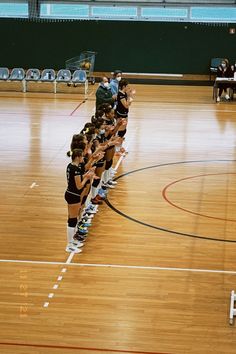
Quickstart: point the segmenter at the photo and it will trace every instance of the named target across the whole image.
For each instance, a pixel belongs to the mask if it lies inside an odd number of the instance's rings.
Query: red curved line
[[[213,174],[207,174],[197,175],[180,179],[170,183],[162,190],[162,195],[163,197],[166,201],[168,203],[172,206],[176,208],[186,212],[192,214],[208,218],[213,219],[224,221],[236,222],[236,220],[234,219],[228,219],[210,216],[192,211],[181,207],[175,204],[168,199],[166,193],[167,189],[171,186],[175,184],[184,180],[192,179],[194,178],[206,176],[218,175],[233,174],[233,175],[236,173],[217,173]]]
[[[67,346],[45,345],[47,344],[36,344],[18,343],[0,342],[0,345],[17,346],[33,347],[42,348],[60,349],[83,350],[89,351],[87,350],[95,351],[108,352],[123,353],[142,354],[171,354],[169,353],[147,352],[143,351],[141,351],[123,350],[109,349],[89,348],[85,347]]]

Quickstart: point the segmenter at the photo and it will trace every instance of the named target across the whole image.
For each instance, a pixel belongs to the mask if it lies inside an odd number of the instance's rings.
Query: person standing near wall
[[[110,104],[113,108],[115,102],[117,98],[117,94],[113,95],[112,92],[108,79],[106,76],[104,76],[96,92],[96,111],[97,111],[100,105],[106,103]]]
[[[113,78],[110,80],[110,84],[111,90],[113,95],[118,95],[119,87],[119,82],[121,81],[122,77],[122,72],[119,70],[115,70],[113,74]]]

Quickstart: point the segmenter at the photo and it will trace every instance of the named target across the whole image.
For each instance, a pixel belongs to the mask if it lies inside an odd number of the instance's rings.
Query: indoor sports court
[[[131,61],[129,52],[125,60],[112,52],[106,64],[103,60],[107,57],[106,42],[101,38],[101,50],[93,45],[88,47],[96,52],[95,67],[91,75],[95,82],[65,84],[49,80],[28,83],[14,79],[0,80],[0,173],[1,177],[0,196],[0,353],[7,354],[106,354],[236,354],[235,323],[236,305],[232,299],[232,291],[236,291],[236,106],[233,86],[231,99],[213,100],[214,78],[209,79],[209,63],[214,54],[213,48],[216,42],[209,44],[208,53],[199,54],[199,68],[190,58],[193,53],[187,53],[187,43],[182,44],[182,55],[186,60],[186,72],[182,66],[181,53],[177,53],[172,65],[166,58],[162,68],[155,69],[153,60],[141,63],[144,57]],[[136,92],[130,111],[124,145],[127,154],[116,154],[113,163],[117,185],[109,191],[105,200],[94,217],[82,252],[78,254],[66,252],[67,207],[64,197],[66,186],[66,167],[70,159],[67,155],[73,134],[78,133],[95,112],[95,100],[100,78],[105,75],[111,78],[114,68],[124,68],[124,75]],[[1,30],[11,23],[9,42],[3,55],[1,67],[39,68],[48,66],[51,59],[56,72],[63,66],[58,64],[63,57],[53,59],[50,52],[44,53],[38,58],[45,33],[52,27],[57,33],[79,24],[75,21],[49,21],[50,6],[42,2],[41,15],[49,16],[42,22],[0,18]],[[168,5],[169,11],[174,8],[184,15],[183,9],[188,9],[184,23],[158,20],[147,22],[129,20],[129,30],[141,31],[141,26],[157,26],[157,35],[168,43],[173,28],[186,39],[202,35],[209,39],[211,31],[226,39],[217,53],[233,62],[232,47],[225,46],[235,39],[227,31],[235,26],[234,18],[201,24],[191,21],[191,3]],[[29,39],[29,30],[36,34],[41,25],[42,29],[36,51],[28,56],[20,50],[8,65],[6,60],[13,47],[19,49],[20,43],[12,37],[20,38],[20,31]],[[122,20],[98,20],[96,25],[103,35],[106,25],[112,26],[112,35]],[[235,6],[232,1],[219,1],[218,7],[226,7],[233,17]],[[30,13],[36,15],[36,2],[32,1]],[[180,25],[189,27],[188,34],[181,33]],[[92,31],[89,25],[93,20],[80,22]],[[129,46],[134,50],[138,44],[135,39]],[[161,58],[168,57],[163,44]],[[157,8],[163,5],[160,1],[151,4]],[[83,6],[94,6],[86,2],[81,2]],[[147,12],[144,2],[133,6],[143,6]],[[206,9],[206,1],[200,4]],[[78,52],[86,47],[83,43]]]

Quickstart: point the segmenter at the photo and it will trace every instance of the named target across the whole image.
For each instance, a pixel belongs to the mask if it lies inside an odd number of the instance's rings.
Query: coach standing
[[[111,90],[109,82],[107,77],[104,76],[96,92],[96,111],[100,105],[104,103],[108,103],[109,104],[113,107],[116,100],[117,99],[117,95],[113,95]]]

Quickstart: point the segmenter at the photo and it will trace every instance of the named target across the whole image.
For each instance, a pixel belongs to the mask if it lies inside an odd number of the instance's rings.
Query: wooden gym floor
[[[122,160],[118,160],[117,187],[109,192],[107,204],[101,206],[95,218],[82,254],[71,256],[65,252],[67,211],[63,196],[65,188],[65,169],[68,162],[66,155],[72,136],[89,120],[94,108],[94,89],[91,85],[87,101],[81,94],[49,94],[0,92],[0,166],[1,180],[0,217],[0,354],[76,354],[109,353],[236,354],[236,328],[228,325],[230,292],[236,289],[236,102],[215,104],[212,100],[212,87],[154,86],[136,85],[137,96],[131,110],[126,144],[130,153]]]

